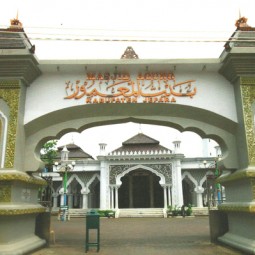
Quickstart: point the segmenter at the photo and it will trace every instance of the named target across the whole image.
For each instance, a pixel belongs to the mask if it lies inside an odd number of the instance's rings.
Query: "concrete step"
[[[193,213],[191,213],[195,216],[208,216],[209,214],[208,207],[201,208],[197,207],[192,207],[192,209]]]
[[[70,218],[80,218],[85,217],[88,210],[86,209],[76,209],[70,208],[69,211]]]
[[[139,217],[162,217],[163,219],[164,215],[163,212],[163,208],[133,208],[129,209],[129,208],[127,209],[119,209],[119,217],[134,217],[132,218]]]

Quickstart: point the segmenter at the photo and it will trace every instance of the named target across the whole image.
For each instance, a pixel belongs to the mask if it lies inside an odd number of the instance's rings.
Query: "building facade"
[[[70,161],[76,160],[76,164],[74,168],[68,172],[67,187],[67,205],[71,208],[78,208],[85,209],[94,208],[118,210],[125,208],[158,208],[167,209],[168,206],[178,207],[191,205],[195,207],[202,208],[208,206],[207,177],[214,176],[215,170],[215,157],[199,158],[186,158],[181,152],[181,141],[173,141],[174,149],[173,151],[163,146],[156,140],[142,133],[138,134],[123,142],[121,147],[109,153],[106,152],[106,144],[100,143],[100,154],[96,161],[85,152],[81,159],[80,148],[72,144],[65,146],[70,152]],[[64,202],[63,177],[54,178],[53,187],[53,210],[57,210]],[[62,169],[59,165],[54,167],[53,171],[61,173]]]

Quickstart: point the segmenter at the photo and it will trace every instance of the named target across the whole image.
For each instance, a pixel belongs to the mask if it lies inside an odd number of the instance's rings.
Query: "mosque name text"
[[[192,98],[196,95],[197,89],[193,86],[194,80],[188,80],[181,82],[176,82],[175,75],[171,72],[152,72],[140,73],[134,78],[131,77],[129,73],[116,73],[112,74],[105,72],[107,73],[87,73],[87,77],[84,82],[77,80],[74,82],[66,81],[65,86],[66,95],[63,99],[73,99],[78,100],[84,98],[86,104],[107,103],[175,103],[177,97],[187,97]]]

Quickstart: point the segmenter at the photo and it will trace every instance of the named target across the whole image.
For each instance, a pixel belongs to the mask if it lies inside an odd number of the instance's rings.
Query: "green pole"
[[[67,169],[65,168],[64,183],[64,206],[68,205],[67,204],[67,196],[66,192],[67,188]]]
[[[221,187],[220,183],[216,183],[217,199],[218,197],[218,204],[221,204]],[[216,160],[215,162],[216,167],[215,172],[215,176],[217,179],[220,175],[220,170],[218,168],[218,163]]]

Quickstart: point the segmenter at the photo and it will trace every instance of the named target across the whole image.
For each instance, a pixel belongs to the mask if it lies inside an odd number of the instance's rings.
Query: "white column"
[[[108,171],[109,171],[107,166],[108,166],[106,162],[105,161],[105,157],[103,156],[101,156],[97,158],[101,161],[100,168],[100,208],[101,210],[105,210],[109,208],[109,192],[108,185],[109,187]]]
[[[202,195],[204,191],[204,188],[200,186],[198,186],[193,190],[196,192],[197,196],[197,207],[203,207],[203,200]]]
[[[90,191],[89,189],[85,188],[81,190],[82,198],[82,209],[88,209],[88,195]]]
[[[168,205],[171,206],[172,205],[171,200],[171,187],[169,184],[168,189]]]
[[[181,168],[181,164],[180,159],[176,159],[172,166],[172,204],[173,206],[177,206],[179,207],[183,205],[183,194],[182,183]]]
[[[58,194],[53,194],[53,208],[57,208],[57,202]]]
[[[167,206],[167,186],[165,185],[163,185],[164,193],[164,207],[166,210]]]
[[[112,186],[110,186],[111,198],[111,207],[109,208],[114,209],[114,187]]]
[[[119,188],[116,184],[115,189],[115,209],[118,210],[119,209],[118,206],[118,188]]]
[[[60,206],[64,206],[64,188],[61,188],[59,191],[59,193],[61,196],[60,202]]]

